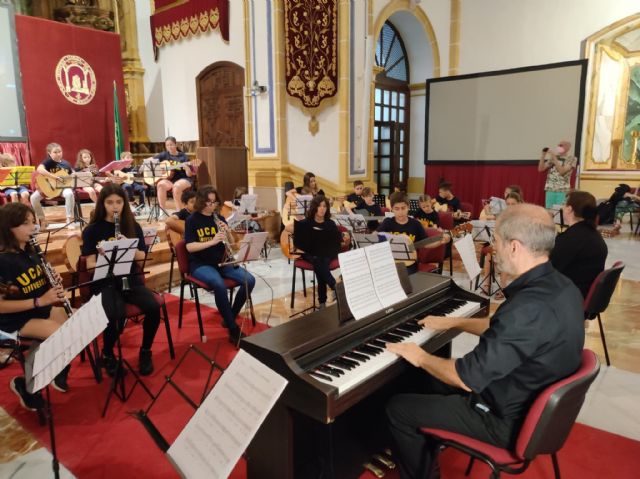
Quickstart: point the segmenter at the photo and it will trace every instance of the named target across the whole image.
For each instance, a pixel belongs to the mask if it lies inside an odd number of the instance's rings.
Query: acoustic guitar
[[[174,164],[168,160],[166,160],[159,162],[154,165],[153,170],[149,167],[145,166],[142,168],[143,178],[144,182],[150,186],[154,186],[158,181],[171,178],[175,170],[184,169],[190,166],[195,173],[202,162],[203,161],[195,157],[195,159],[180,163]]]
[[[65,188],[73,188],[75,185],[75,178],[73,174],[69,174],[66,170],[60,170],[52,174],[61,179],[59,180],[54,180],[54,179],[44,175],[38,174],[35,179],[37,189],[41,192],[43,196],[49,199],[60,196]]]

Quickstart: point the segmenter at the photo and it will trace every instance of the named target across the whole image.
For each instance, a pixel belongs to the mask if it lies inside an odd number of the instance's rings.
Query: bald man
[[[543,148],[538,166],[538,171],[541,172],[547,171],[547,179],[545,185],[545,208],[552,208],[557,205],[564,205],[566,195],[570,190],[570,184],[571,172],[577,165],[577,157],[569,155],[572,146],[569,141],[561,140],[555,148]]]
[[[437,329],[454,328],[480,336],[479,344],[462,358],[448,359],[432,356],[414,343],[389,344],[387,348],[428,373],[424,375],[427,385],[416,385],[416,390],[427,390],[429,394],[400,394],[393,397],[387,405],[388,422],[395,445],[394,451],[399,460],[401,478],[439,478],[436,456],[437,442],[419,432],[420,427],[439,428],[467,435],[501,447],[512,447],[528,408],[538,393],[548,385],[573,373],[579,367],[584,340],[582,297],[575,285],[551,266],[548,256],[555,242],[555,226],[543,207],[528,205],[513,205],[500,215],[494,231],[494,245],[500,269],[516,279],[504,289],[506,300],[490,319],[437,317],[428,316],[419,322],[426,327]]]

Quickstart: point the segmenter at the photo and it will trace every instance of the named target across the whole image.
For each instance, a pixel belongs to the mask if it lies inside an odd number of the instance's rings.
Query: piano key
[[[351,370],[341,370],[341,375],[328,381],[321,378],[316,378],[320,381],[337,387],[339,396],[343,394],[401,359],[400,357],[381,348],[380,344],[398,339],[402,342],[413,342],[421,345],[440,332],[431,329],[418,326],[417,321],[426,315],[433,314],[433,308],[425,314],[417,318],[410,319],[405,323],[401,324],[395,328],[406,330],[410,328],[415,329],[409,337],[398,336],[393,328],[389,331],[373,339],[366,341],[351,352],[343,354],[365,355],[369,358]],[[456,300],[454,301],[444,301],[450,311],[446,316],[469,317],[481,309],[481,303]],[[322,370],[323,365],[318,368]]]
[[[364,362],[370,359],[369,356],[353,351],[349,351],[349,352],[344,353],[344,356],[351,359]]]
[[[327,382],[332,382],[332,378],[331,377],[316,371],[310,371],[309,374],[317,379],[319,379],[323,380]]]

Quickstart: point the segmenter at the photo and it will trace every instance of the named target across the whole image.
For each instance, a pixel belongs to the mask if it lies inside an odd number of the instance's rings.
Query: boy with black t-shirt
[[[452,184],[448,182],[442,182],[439,186],[438,195],[435,201],[441,205],[447,205],[447,211],[455,212],[461,210],[461,204],[459,199],[453,194],[452,189]]]
[[[418,200],[419,205],[419,209],[415,211],[413,215],[415,219],[419,220],[424,226],[430,227],[437,228],[439,223],[439,214],[433,208],[431,197],[428,195],[421,195]]]
[[[185,207],[169,216],[166,222],[167,227],[183,235],[185,231],[185,223],[188,217],[195,212],[196,192],[192,190],[185,190],[181,196],[181,200]]]
[[[353,182],[354,192],[348,195],[345,200],[355,205],[355,208],[360,208],[363,201],[363,196],[364,185],[361,180],[356,180]]]
[[[409,208],[409,201],[407,195],[401,192],[395,192],[390,197],[391,208],[394,215],[394,218],[386,218],[380,225],[377,231],[382,232],[387,232],[393,234],[403,234],[409,238],[414,243],[422,240],[426,238],[425,230],[422,224],[417,220],[408,216]],[[434,248],[446,243],[450,240],[445,234],[439,242],[431,243],[423,247],[430,248]],[[414,262],[412,265],[407,267],[408,274],[412,274],[418,271],[417,263]]]

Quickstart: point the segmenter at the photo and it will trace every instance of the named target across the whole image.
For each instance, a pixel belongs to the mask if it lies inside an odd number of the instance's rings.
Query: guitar
[[[284,229],[281,234],[280,239],[280,247],[282,252],[286,258],[293,260],[299,259],[304,252],[295,246],[293,240],[293,233]]]
[[[303,219],[304,215],[300,213],[304,208],[301,207],[301,203],[306,204],[307,208],[313,196],[310,195],[288,194],[282,209],[281,220],[283,225],[286,226],[291,225],[296,220]]]
[[[129,185],[134,183],[136,179],[142,179],[142,177],[137,177],[132,173],[126,173],[120,170],[115,170],[112,172],[112,176],[118,179],[117,183],[125,184],[129,184]]]
[[[473,223],[467,222],[456,226],[451,230],[447,232],[452,238],[457,238],[462,237],[473,232]]]
[[[45,198],[54,198],[60,196],[65,188],[71,188],[75,187],[75,174],[70,174],[65,170],[60,170],[52,174],[61,179],[62,180],[55,180],[47,176],[39,174],[36,176],[35,180],[37,188]]]
[[[469,220],[471,216],[471,212],[464,212],[460,210],[458,211],[456,211],[453,213],[453,217],[454,219],[458,219]]]
[[[159,162],[154,165],[153,170],[149,167],[144,165],[141,169],[143,174],[143,181],[150,186],[154,186],[159,181],[165,179],[170,179],[174,171],[188,167],[192,168],[192,171],[196,172],[202,161],[196,157],[195,159],[180,163],[174,164],[167,160]]]

